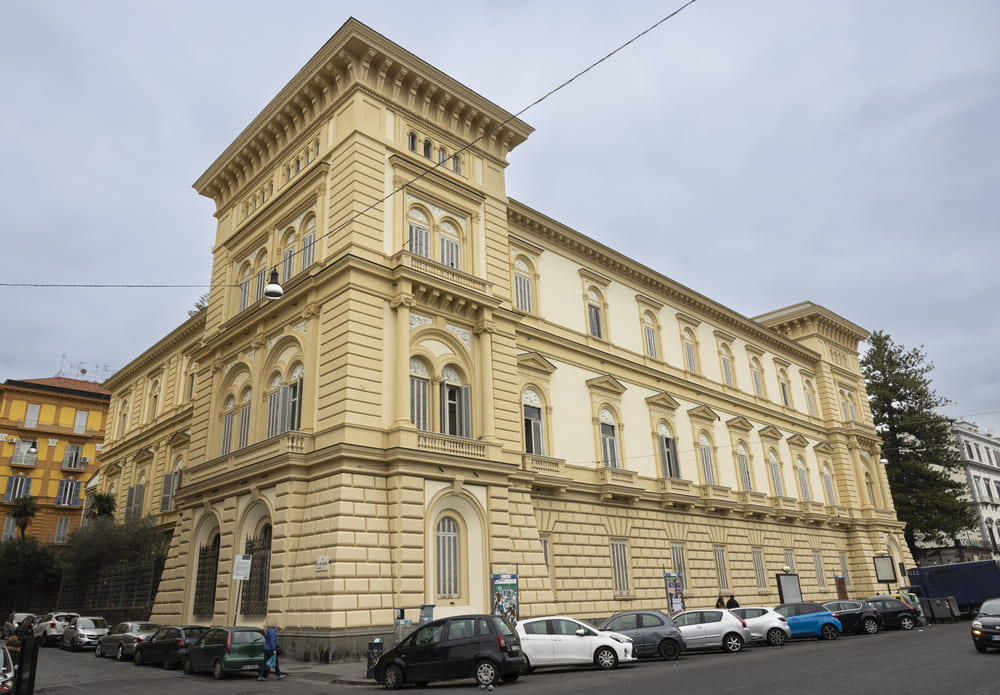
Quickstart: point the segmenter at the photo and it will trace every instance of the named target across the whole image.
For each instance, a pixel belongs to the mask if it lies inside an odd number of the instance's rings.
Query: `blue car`
[[[804,602],[783,604],[776,607],[775,611],[785,617],[793,638],[814,637],[825,640],[835,640],[843,630],[842,624],[831,612],[818,603]]]

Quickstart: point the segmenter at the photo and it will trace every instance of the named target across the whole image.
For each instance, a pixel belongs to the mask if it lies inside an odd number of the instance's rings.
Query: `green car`
[[[264,661],[264,650],[265,636],[261,629],[249,627],[217,627],[209,630],[198,642],[187,648],[182,670],[187,674],[210,671],[217,680],[225,678],[228,674],[249,671],[256,673],[259,667]]]

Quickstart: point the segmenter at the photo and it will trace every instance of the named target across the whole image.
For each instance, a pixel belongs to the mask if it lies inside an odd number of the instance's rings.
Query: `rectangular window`
[[[532,312],[532,304],[531,281],[529,277],[515,273],[515,303],[518,310],[528,313]]]
[[[848,568],[847,560],[844,552],[839,553],[839,557],[841,568],[841,572],[847,587],[851,587],[852,585]]]
[[[623,541],[611,541],[611,551],[614,592],[616,596],[628,595],[630,591],[628,569],[627,543]]]
[[[62,468],[67,469],[77,469],[81,467],[81,457],[82,445],[75,445],[67,444],[62,464]]]
[[[540,536],[540,541],[543,557],[545,563],[547,574],[551,575],[550,561],[549,548],[549,538],[546,536]]]
[[[87,428],[87,424],[89,413],[88,411],[76,411],[74,426],[74,434],[86,434]]]
[[[976,497],[977,500],[982,500],[983,496],[981,485],[981,481],[980,477],[974,477]]]
[[[40,411],[40,405],[34,404],[28,404],[24,422],[24,426],[27,428],[37,428]]]
[[[541,413],[541,409],[533,406],[523,405],[524,419],[525,452],[540,455],[545,455],[544,446]]]
[[[794,552],[790,550],[786,550],[784,553],[785,557],[785,565],[790,568],[790,573],[796,573],[795,563],[794,556]]]
[[[679,544],[671,544],[671,557],[673,572],[680,575],[681,588],[686,590],[687,586],[686,577],[686,567],[684,546]]]
[[[62,544],[66,543],[68,537],[70,518],[68,517],[59,517],[57,520],[56,533],[55,531],[54,542],[58,544]]]
[[[599,338],[603,338],[602,320],[600,307],[592,304],[588,304],[588,309],[589,331],[592,336]]]
[[[729,386],[733,386],[732,369],[731,362],[728,356],[722,356],[722,363],[723,375],[725,384]]]
[[[722,547],[714,547],[714,557],[718,584],[720,591],[725,591],[729,590],[728,578],[725,555],[725,549]]]
[[[314,234],[311,232],[303,236],[302,247],[301,269],[304,270],[310,266],[314,260]]]
[[[174,496],[177,490],[180,486],[181,476],[181,470],[173,473],[164,475],[161,496],[160,511],[170,511],[174,509]]]
[[[32,479],[26,476],[12,476],[8,477],[7,485],[3,500],[6,503],[11,503],[22,497],[29,497]]]
[[[444,237],[440,238],[441,246],[441,260],[442,264],[452,268],[460,269],[460,246],[458,241]]]
[[[16,520],[12,515],[8,513],[5,518],[4,526],[1,540],[5,541],[14,538],[17,530]]]
[[[80,504],[79,495],[81,483],[79,481],[61,480],[59,483],[55,505],[60,506],[77,506]]]
[[[826,583],[826,579],[824,575],[824,570],[822,562],[821,553],[814,550],[813,555],[814,562],[817,578],[817,582],[820,590],[826,590],[827,586]]]
[[[411,224],[409,227],[409,237],[408,244],[410,252],[416,255],[429,258],[430,256],[430,237],[429,230]]]
[[[662,476],[670,478],[680,478],[677,452],[675,439],[660,435],[658,438],[661,458],[662,470]]]
[[[28,453],[34,443],[28,441],[20,440],[15,443],[14,451],[11,458],[11,466],[35,466],[37,458],[37,453]]]
[[[748,457],[745,453],[738,453],[737,456],[739,470],[741,482],[743,489],[748,491],[753,490]]]
[[[250,425],[251,403],[248,402],[242,405],[240,412],[240,425],[239,429],[237,447],[242,448],[246,447],[248,443]]]
[[[428,381],[422,378],[410,376],[410,420],[417,429],[427,431],[429,427],[428,422]]]
[[[657,359],[658,355],[657,353],[656,336],[655,328],[646,324],[643,328],[644,338],[646,353],[650,358]]]
[[[614,425],[605,423],[601,423],[600,428],[602,448],[602,462],[605,467],[618,468],[618,458],[616,434]]]
[[[441,383],[441,429],[442,433],[460,437],[471,437],[471,404],[470,387],[465,385],[460,386],[455,384]]]
[[[996,481],[995,484],[998,496],[1000,496],[1000,481]]]
[[[762,549],[754,548],[752,552],[754,567],[758,590],[764,593],[767,589],[767,583]]]
[[[243,311],[248,307],[249,301],[249,296],[250,280],[246,279],[239,283],[239,311]]]
[[[232,437],[234,413],[231,411],[224,414],[221,448],[221,454],[225,455],[230,453],[232,449]]]
[[[128,488],[126,497],[125,520],[128,521],[141,518],[142,514],[144,493],[145,484],[139,484]]]

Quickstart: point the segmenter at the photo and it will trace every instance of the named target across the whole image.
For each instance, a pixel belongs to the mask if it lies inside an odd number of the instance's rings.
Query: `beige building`
[[[209,305],[106,383],[113,396],[105,460],[117,465],[103,480],[127,515],[159,514],[174,534],[153,617],[159,621],[278,623],[299,655],[391,628],[398,607],[415,620],[418,606],[433,603],[435,616],[491,610],[493,573],[517,573],[521,616],[561,613],[596,619],[627,608],[666,607],[664,572],[681,574],[687,605],[710,606],[719,593],[734,593],[744,604],[778,604],[775,574],[790,566],[810,599],[834,599],[838,574],[854,598],[877,591],[871,557],[881,550],[912,566],[891,502],[858,362],[858,345],[867,331],[808,301],[751,320],[507,197],[504,176],[508,154],[528,138],[531,127],[360,23],[350,19],[198,179],[194,187],[217,204],[217,228]],[[252,556],[249,580],[232,580],[236,555]],[[285,294],[274,302],[263,295],[274,269]]]

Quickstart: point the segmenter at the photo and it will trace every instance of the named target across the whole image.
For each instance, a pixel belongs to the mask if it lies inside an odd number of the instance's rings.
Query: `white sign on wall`
[[[235,559],[233,578],[239,580],[248,580],[250,576],[250,572],[252,561],[252,555],[237,555]]]

